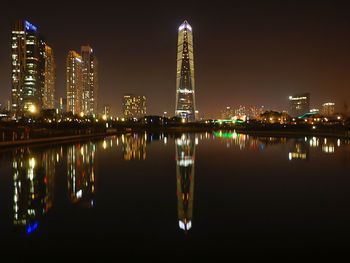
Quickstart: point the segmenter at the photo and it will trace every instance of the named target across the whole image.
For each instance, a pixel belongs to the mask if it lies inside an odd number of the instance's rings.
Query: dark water
[[[126,134],[98,141],[78,142],[73,144],[51,145],[5,150],[0,151],[0,237],[2,241],[1,251],[25,258],[32,253],[59,255],[68,252],[77,257],[95,257],[127,255],[166,255],[165,261],[176,258],[185,259],[191,256],[226,256],[230,258],[252,256],[259,257],[278,255],[284,258],[303,253],[313,256],[336,255],[348,251],[350,215],[350,148],[349,141],[333,138],[318,138],[312,137],[290,138],[257,137],[225,132],[212,133],[168,135],[162,134]]]

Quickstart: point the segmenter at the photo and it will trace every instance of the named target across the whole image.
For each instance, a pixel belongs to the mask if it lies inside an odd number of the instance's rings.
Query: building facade
[[[51,47],[47,45],[45,45],[45,71],[44,80],[43,103],[43,108],[46,109],[54,109],[55,107],[55,63],[53,51]]]
[[[67,68],[66,75],[67,107],[67,112],[71,112],[74,114],[82,114],[82,88],[83,90],[82,83],[82,61],[81,57],[77,52],[73,51],[69,51],[67,56],[66,63]]]
[[[195,115],[196,111],[195,100],[195,87],[194,66],[193,43],[193,37],[192,28],[188,22],[184,21],[180,26],[178,32],[177,59],[176,87],[176,101],[175,116],[177,116],[188,121],[195,121],[196,117]]]
[[[335,112],[335,103],[331,102],[327,102],[327,103],[322,104],[322,114],[326,116],[330,116],[334,114]]]
[[[20,116],[27,113],[33,113],[41,108],[42,104],[43,79],[44,71],[44,67],[42,66],[45,62],[44,53],[45,53],[44,48],[45,44],[39,35],[38,28],[27,20],[17,20],[12,27],[12,52],[11,56],[12,60],[12,81],[11,104],[11,110],[15,116]]]
[[[123,111],[123,116],[126,118],[138,118],[142,117],[147,114],[146,101],[146,97],[144,96],[140,96],[132,94],[125,94],[123,97],[122,107]]]
[[[83,87],[82,94],[82,112],[86,115],[93,115],[97,114],[97,110],[98,104],[97,106],[98,84],[98,77],[97,73],[98,65],[97,59],[93,52],[93,49],[88,45],[81,47],[82,69],[82,83]]]
[[[310,93],[301,93],[303,94],[298,94],[291,96],[289,96],[289,107],[290,111],[289,112],[290,116],[294,117],[298,117],[310,111]]]

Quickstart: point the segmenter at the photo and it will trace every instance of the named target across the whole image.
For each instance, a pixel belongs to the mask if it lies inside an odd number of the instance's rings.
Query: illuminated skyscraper
[[[53,51],[51,47],[47,45],[45,45],[45,63],[44,68],[45,66],[44,76],[45,78],[43,96],[43,101],[42,101],[44,110],[45,109],[54,109],[55,107],[55,64]]]
[[[82,110],[85,115],[90,115],[97,114],[97,107],[98,107],[97,103],[98,87],[98,77],[97,73],[98,65],[97,59],[93,52],[93,49],[89,45],[81,47],[82,69],[82,85],[83,89],[82,94]]]
[[[33,113],[41,108],[42,104],[42,95],[44,79],[44,66],[45,60],[44,56],[45,50],[45,42],[40,38],[38,30],[36,26],[25,20],[17,20],[13,26],[12,31],[12,90],[11,94],[12,108],[13,113],[18,116],[28,112]]]
[[[176,102],[175,115],[184,119],[188,121],[195,121],[196,118],[195,113],[196,108],[195,105],[195,89],[194,66],[193,43],[193,39],[192,28],[186,20],[180,26],[178,35],[177,58],[177,63],[176,86]]]
[[[82,61],[81,57],[77,52],[73,51],[69,51],[66,62],[67,70],[66,74],[67,80],[66,86],[67,94],[67,112],[71,112],[74,114],[80,114],[82,111]]]
[[[289,96],[290,111],[289,112],[290,116],[294,117],[298,117],[310,111],[310,94],[308,93],[302,93],[304,94],[299,94],[291,96]]]
[[[145,115],[146,115],[146,97],[144,96],[139,96],[131,94],[125,94],[123,97],[122,107],[123,109],[123,114],[125,118],[139,118]]]
[[[194,172],[195,150],[195,139],[193,134],[182,134],[181,137],[175,140],[176,158],[176,174],[177,188],[178,210],[179,227],[187,232],[192,226],[193,205],[194,185]]]

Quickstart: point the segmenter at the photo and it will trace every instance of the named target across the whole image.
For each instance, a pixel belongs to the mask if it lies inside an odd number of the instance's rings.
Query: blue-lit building
[[[12,37],[11,41],[12,55],[12,76],[11,109],[14,114],[18,116],[28,113],[34,113],[41,109],[42,103],[42,98],[45,82],[45,43],[39,34],[38,28],[27,20],[17,20],[12,27]]]

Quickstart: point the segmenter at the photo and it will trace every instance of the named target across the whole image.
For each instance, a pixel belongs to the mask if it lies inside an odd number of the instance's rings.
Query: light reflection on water
[[[285,160],[290,162],[302,160],[308,162],[312,153],[310,149],[314,149],[328,156],[336,153],[339,148],[349,145],[349,141],[336,138],[327,138],[305,137],[300,138],[268,137],[260,137],[232,132],[219,131],[214,133],[203,133],[199,134],[187,133],[178,135],[137,133],[129,133],[118,136],[108,137],[101,141],[93,141],[77,143],[71,145],[48,148],[20,148],[12,151],[13,204],[12,218],[14,226],[19,229],[22,234],[30,235],[38,231],[45,216],[53,207],[55,196],[56,167],[60,163],[66,163],[67,189],[69,202],[74,205],[78,205],[86,209],[94,209],[95,197],[97,191],[96,182],[99,176],[96,161],[96,155],[101,151],[121,151],[120,158],[124,161],[146,161],[148,152],[152,150],[148,145],[158,143],[168,147],[174,147],[176,167],[176,188],[178,228],[186,232],[191,230],[196,223],[193,217],[195,192],[195,172],[196,148],[201,146],[202,141],[215,141],[220,144],[225,144],[225,147],[243,151],[256,151],[263,152],[272,147],[286,146],[285,155]]]

